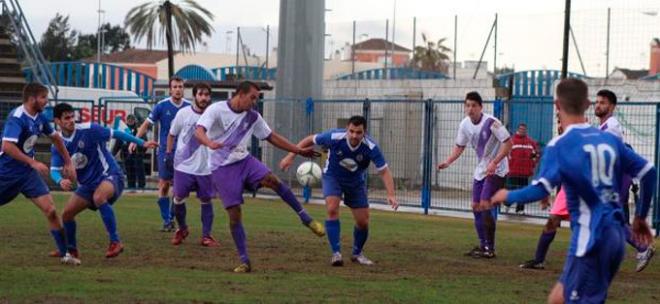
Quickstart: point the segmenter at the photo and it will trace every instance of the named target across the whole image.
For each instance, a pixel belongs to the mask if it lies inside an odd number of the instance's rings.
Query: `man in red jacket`
[[[535,141],[527,135],[527,125],[524,123],[520,123],[515,134],[512,138],[512,149],[508,159],[509,163],[508,183],[511,189],[516,189],[524,187],[529,184],[529,178],[533,176],[536,164],[540,157],[540,151],[537,142]],[[520,204],[516,204],[516,214],[524,214],[524,205]]]

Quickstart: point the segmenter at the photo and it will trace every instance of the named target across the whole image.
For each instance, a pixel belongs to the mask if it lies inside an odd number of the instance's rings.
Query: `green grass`
[[[125,195],[115,206],[120,234],[126,247],[125,253],[114,259],[103,258],[108,239],[98,214],[87,210],[78,216],[79,247],[83,264],[78,267],[63,266],[56,260],[45,255],[54,247],[44,218],[30,202],[22,198],[0,208],[0,302],[88,303],[92,302],[141,303],[219,302],[230,303],[397,303],[541,303],[558,277],[562,268],[569,232],[562,228],[548,254],[549,264],[545,271],[522,271],[516,266],[533,255],[541,226],[504,223],[498,225],[498,257],[493,260],[479,260],[461,256],[476,242],[471,220],[390,212],[372,211],[370,235],[365,252],[377,264],[373,267],[360,267],[349,262],[342,268],[329,267],[330,255],[326,239],[317,237],[300,224],[291,210],[282,201],[249,200],[244,207],[244,217],[253,269],[251,274],[234,274],[230,271],[239,263],[227,227],[227,215],[217,205],[214,234],[221,243],[220,248],[203,248],[198,245],[200,232],[199,207],[195,199],[188,201],[188,218],[191,234],[181,247],[168,244],[171,234],[158,232],[159,218],[154,197]],[[644,272],[636,274],[630,252],[610,290],[610,303],[658,303],[660,295],[660,262],[654,260]],[[349,210],[344,208],[342,212],[343,254],[349,257],[352,239],[352,221]],[[315,218],[323,219],[323,206],[312,205],[307,207]],[[59,211],[67,196],[55,195]]]

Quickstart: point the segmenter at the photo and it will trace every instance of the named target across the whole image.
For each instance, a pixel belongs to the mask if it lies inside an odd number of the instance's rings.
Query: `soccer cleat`
[[[180,228],[178,229],[177,229],[174,236],[171,241],[171,244],[176,246],[181,244],[185,238],[189,235],[189,232],[187,228]]]
[[[220,244],[211,236],[205,236],[203,237],[202,238],[200,244],[205,247],[218,247]]]
[[[70,248],[66,251],[70,254],[75,258],[79,259],[79,252],[78,250],[73,248]],[[48,253],[49,258],[50,257],[55,257],[60,258],[60,254],[58,250],[54,250]]]
[[[171,221],[171,222],[164,224],[160,231],[163,232],[170,232],[175,231],[175,227],[176,229],[174,222]]]
[[[544,263],[542,262],[538,262],[535,260],[529,260],[519,265],[520,268],[525,269],[531,269],[540,270],[544,269]]]
[[[71,254],[67,253],[63,258],[62,256],[60,260],[62,264],[77,266],[81,264],[81,261],[77,258],[73,257]]]
[[[356,255],[352,256],[351,261],[358,264],[363,265],[370,266],[375,264],[365,256],[362,254],[358,254],[360,255]]]
[[[654,255],[655,251],[655,249],[653,246],[649,246],[644,252],[637,253],[636,260],[637,258],[636,272],[640,272],[646,268]]]
[[[106,258],[112,258],[117,256],[122,252],[123,252],[124,247],[122,243],[120,242],[111,242],[107,250],[106,254]]]
[[[496,256],[494,250],[484,249],[479,255],[478,257],[489,259],[495,258]],[[476,255],[475,258],[477,258]]]
[[[483,250],[480,246],[475,246],[469,251],[465,253],[464,252],[464,256],[468,256],[477,258],[480,257]]]
[[[319,237],[322,237],[326,235],[324,226],[319,222],[315,220],[312,220],[312,221],[306,224],[305,224],[313,233]]]
[[[340,252],[334,252],[331,259],[331,265],[337,267],[343,266],[343,260],[342,256]]]
[[[251,267],[250,263],[242,263],[233,270],[234,273],[247,273],[251,272]]]

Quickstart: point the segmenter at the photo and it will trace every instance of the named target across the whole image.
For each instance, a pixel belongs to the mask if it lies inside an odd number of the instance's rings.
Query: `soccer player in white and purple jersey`
[[[246,247],[246,238],[241,219],[241,205],[243,201],[242,193],[245,188],[255,190],[260,187],[266,187],[273,190],[297,213],[303,224],[310,228],[314,233],[320,237],[325,235],[323,225],[313,219],[305,210],[287,185],[283,183],[262,163],[248,152],[247,146],[253,135],[262,140],[266,140],[277,148],[307,157],[315,157],[321,155],[311,148],[299,148],[277,133],[271,130],[259,113],[253,109],[259,96],[259,87],[254,83],[245,80],[239,84],[234,95],[230,100],[214,103],[203,113],[198,122],[195,136],[199,142],[212,150],[209,163],[214,187],[229,215],[231,233],[239,254],[241,263],[233,272],[251,272],[251,266]]]
[[[154,107],[149,116],[140,127],[137,132],[136,137],[140,138],[145,135],[149,127],[155,123],[159,123],[159,133],[158,140],[159,144],[157,161],[158,165],[159,182],[158,186],[159,190],[159,197],[157,201],[160,211],[163,224],[161,231],[166,232],[174,231],[173,213],[171,211],[171,206],[168,194],[173,177],[174,172],[165,164],[168,162],[166,151],[167,139],[171,125],[171,123],[178,111],[190,105],[189,101],[183,98],[184,82],[182,78],[175,76],[169,80],[170,97],[159,101]],[[135,153],[135,144],[130,144],[129,149],[129,153]]]
[[[326,165],[323,171],[323,192],[326,203],[327,217],[325,224],[328,240],[332,253],[331,266],[343,266],[343,259],[341,253],[341,227],[339,219],[339,211],[340,203],[343,197],[344,204],[350,208],[356,223],[353,232],[354,240],[351,260],[362,265],[373,265],[372,261],[363,254],[363,248],[368,238],[369,232],[369,204],[367,195],[366,174],[370,163],[374,163],[387,191],[387,201],[395,211],[398,207],[395,192],[393,178],[387,163],[376,142],[366,134],[367,120],[361,116],[354,116],[349,118],[346,129],[333,129],[309,136],[298,143],[298,147],[304,148],[316,145],[323,146],[329,150]],[[287,170],[293,163],[296,154],[290,153],[280,161],[280,169]]]
[[[438,166],[438,170],[448,168],[463,152],[468,144],[477,152],[478,163],[474,173],[472,196],[472,207],[474,215],[475,228],[479,239],[480,245],[467,252],[466,256],[489,258],[495,258],[495,250],[496,210],[487,209],[482,211],[479,207],[481,202],[489,200],[494,193],[504,186],[506,176],[508,172],[508,162],[506,158],[512,147],[509,133],[497,118],[483,112],[483,100],[477,92],[471,92],[466,95],[464,103],[465,111],[467,115],[460,124],[454,148],[446,160]]]
[[[112,138],[116,138],[126,142],[134,142],[146,148],[155,148],[158,144],[152,141],[146,142],[142,140],[124,132],[103,127],[95,123],[76,124],[74,110],[72,106],[66,103],[59,103],[54,108],[54,121],[61,131],[65,145],[75,167],[78,178],[78,185],[74,193],[69,199],[62,214],[62,219],[67,241],[67,251],[72,256],[79,260],[79,254],[76,237],[77,226],[75,216],[86,209],[98,210],[106,229],[109,239],[109,245],[105,255],[107,259],[116,257],[124,250],[118,234],[115,215],[112,206],[121,196],[124,186],[123,173],[107,148],[107,142]],[[75,186],[72,180],[61,175],[63,160],[62,155],[54,146],[51,150],[51,179],[65,191],[72,191]]]
[[[502,202],[533,202],[548,196],[555,187],[561,185],[566,194],[572,232],[568,254],[561,277],[549,295],[548,303],[605,303],[608,288],[624,257],[626,221],[619,199],[619,193],[624,173],[640,179],[640,198],[638,202],[632,227],[633,236],[636,242],[647,245],[654,240],[646,220],[656,188],[657,173],[653,165],[630,149],[617,137],[584,123],[584,113],[589,106],[587,85],[580,79],[564,79],[557,85],[555,105],[559,113],[564,133],[549,142],[542,157],[540,171],[532,185],[516,191],[499,190],[489,201],[482,203],[489,206]]]
[[[599,129],[603,131],[608,132],[625,142],[623,129],[620,123],[614,114],[617,103],[617,97],[611,90],[603,89],[598,92],[594,106],[594,113],[599,119],[600,125]],[[641,245],[633,241],[629,228],[626,231],[626,241],[637,250],[637,260],[636,271],[640,272],[648,265],[655,252],[655,247]],[[624,215],[629,216],[629,208],[628,206],[630,189],[633,183],[632,177],[628,175],[624,175],[622,180],[621,189],[619,193],[622,206],[624,211]],[[628,145],[631,149],[633,148]]]
[[[172,122],[167,141],[167,159],[173,159],[172,163],[166,165],[173,166],[174,176],[173,190],[174,196],[174,212],[178,227],[171,241],[172,245],[180,245],[189,234],[188,227],[186,220],[186,207],[185,200],[192,191],[196,191],[197,197],[201,203],[201,212],[202,232],[201,245],[207,247],[214,247],[219,245],[211,235],[214,214],[212,203],[214,193],[211,176],[211,171],[208,165],[209,148],[200,144],[194,136],[197,123],[199,119],[211,102],[211,88],[207,83],[201,82],[194,85],[192,89],[194,100],[192,105],[179,111]],[[173,157],[171,156],[175,140],[177,141],[176,150]]]
[[[45,215],[49,223],[50,231],[55,241],[58,251],[63,263],[72,264],[80,264],[66,253],[66,245],[65,234],[47,185],[41,177],[46,177],[49,171],[47,166],[34,159],[35,153],[34,147],[40,134],[45,134],[50,137],[57,150],[61,153],[63,162],[63,173],[72,180],[76,180],[76,173],[70,156],[65,147],[61,136],[52,129],[47,119],[42,113],[48,102],[48,90],[45,86],[35,83],[29,83],[23,89],[23,104],[10,112],[4,125],[2,137],[2,146],[0,150],[0,207],[10,202],[20,193],[33,202]]]

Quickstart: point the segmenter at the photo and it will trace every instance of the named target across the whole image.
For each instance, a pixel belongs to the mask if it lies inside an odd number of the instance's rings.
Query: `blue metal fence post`
[[[367,130],[369,129],[369,125],[371,108],[371,103],[369,99],[367,97],[363,102],[363,116],[367,122],[367,126],[365,126]]]
[[[660,144],[660,104],[656,104],[655,137],[655,144],[654,163],[656,168],[660,168],[660,150],[659,152]],[[656,232],[656,238],[660,233],[660,202],[659,195],[657,191],[656,192],[653,199],[653,210],[652,225]],[[660,178],[659,179],[655,189],[660,189]],[[660,173],[657,176],[660,177]]]
[[[424,214],[428,214],[431,198],[431,174],[433,165],[432,162],[432,151],[433,129],[433,103],[431,99],[425,101],[424,106],[424,132],[422,168],[422,192],[421,203],[424,210]]]
[[[307,134],[311,134],[313,130],[312,123],[313,123],[314,103],[313,99],[310,97],[306,99],[305,104],[305,111],[307,118],[308,123],[307,130]],[[308,203],[310,201],[312,194],[312,190],[310,186],[304,186],[303,189],[303,195],[304,203]]]

